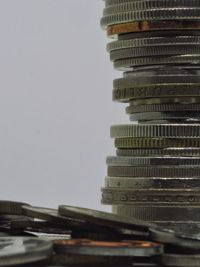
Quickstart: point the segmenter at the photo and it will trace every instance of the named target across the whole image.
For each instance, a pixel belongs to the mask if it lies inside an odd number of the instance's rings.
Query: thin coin
[[[135,157],[142,156],[175,156],[179,155],[181,157],[187,156],[189,157],[196,156],[200,156],[200,149],[198,148],[157,148],[159,149],[154,148],[150,149],[146,148],[142,148],[140,149],[117,149],[116,152],[117,156],[137,156]]]
[[[0,266],[7,266],[31,263],[45,259],[49,257],[49,256],[52,252],[52,243],[49,241],[36,238],[28,237],[1,237],[0,240]]]
[[[199,267],[200,265],[200,254],[178,254],[164,253],[162,256],[161,260],[164,265],[167,266],[186,267],[190,266],[195,267]]]
[[[109,166],[154,166],[158,166],[165,165],[163,166],[170,165],[182,166],[189,165],[200,165],[200,158],[198,157],[151,157],[124,157],[108,156],[106,160],[106,164]]]
[[[132,189],[132,188],[137,189],[184,189],[182,190],[189,189],[196,189],[200,187],[200,179],[198,178],[168,178],[152,177],[154,178],[141,177],[137,178],[127,177],[106,177],[105,180],[105,187],[109,189],[109,188],[114,189],[118,188],[121,189],[127,188]]]
[[[125,228],[126,229],[131,229],[141,231],[146,231],[151,224],[149,225],[148,223],[144,223],[141,221],[135,220],[132,218],[127,218],[123,216],[122,217],[115,214],[110,213],[106,212],[89,209],[79,207],[75,207],[63,205],[62,205],[60,206],[59,207],[59,213],[63,216],[70,216],[73,218],[79,218],[88,222],[91,223],[91,222],[98,225],[111,227],[115,229]]]
[[[15,215],[23,215],[22,206],[29,206],[29,204],[21,202],[10,201],[6,201],[2,200],[0,202],[0,214]]]
[[[85,239],[72,239],[70,240],[59,240],[54,242],[54,247],[56,252],[63,253],[81,254],[85,255],[108,256],[134,257],[148,257],[163,254],[163,247],[161,244],[145,241],[122,241],[118,242],[104,241],[96,241]]]
[[[108,27],[107,26],[119,24],[124,23],[140,21],[155,21],[182,20],[198,20],[200,15],[200,11],[199,7],[195,7],[185,8],[178,7],[174,8],[163,8],[165,9],[159,8],[155,9],[137,10],[118,13],[113,14],[105,16],[102,17],[101,22],[101,26],[106,29]]]
[[[188,21],[182,20],[172,20],[174,19],[166,21],[165,20],[161,21],[156,20],[152,21],[140,21],[124,23],[120,23],[113,25],[109,25],[107,28],[107,35],[111,37],[115,37],[117,35],[125,34],[129,33],[146,32],[151,31],[155,31],[174,30],[184,30],[182,31],[189,30],[196,30],[200,29],[200,24],[199,20],[186,20]]]

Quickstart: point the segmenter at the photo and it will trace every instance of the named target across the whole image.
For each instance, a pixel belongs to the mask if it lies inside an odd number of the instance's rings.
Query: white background
[[[103,186],[106,173],[105,156],[114,153],[114,145],[109,136],[109,129],[111,124],[128,122],[128,118],[125,114],[124,105],[112,102],[112,81],[114,77],[120,77],[122,73],[114,72],[106,50],[107,37],[100,27],[99,22],[102,15],[103,1],[98,0],[0,0],[0,7],[0,164],[0,177],[1,181],[0,194],[0,199],[5,199],[25,201],[31,204],[56,208],[58,204],[66,204],[105,209],[100,203],[101,196],[99,187]]]

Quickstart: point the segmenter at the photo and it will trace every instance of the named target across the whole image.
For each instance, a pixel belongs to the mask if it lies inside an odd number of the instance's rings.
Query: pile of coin
[[[115,139],[116,155],[107,158],[108,171],[104,187],[102,191],[102,203],[112,205],[114,213],[152,222],[174,222],[178,223],[187,222],[200,222],[200,101],[200,0],[105,0],[105,6],[101,23],[102,27],[107,31],[108,36],[114,39],[107,47],[108,51],[116,69],[124,71],[122,78],[114,80],[113,100],[129,104],[125,111],[130,115],[131,124],[125,125],[116,125],[111,127],[111,137]]]

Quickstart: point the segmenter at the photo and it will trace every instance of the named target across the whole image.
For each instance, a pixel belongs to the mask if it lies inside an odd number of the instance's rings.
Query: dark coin
[[[7,201],[5,201],[1,200],[0,203],[0,214],[15,215],[23,215],[22,208],[22,206],[29,206],[29,204],[21,202]]]
[[[111,227],[119,229],[121,228],[127,229],[131,229],[141,231],[147,231],[151,224],[146,222],[135,220],[135,219],[122,216],[118,216],[118,215],[106,212],[89,209],[77,207],[68,206],[64,205],[60,205],[59,208],[59,213],[63,216],[69,216],[73,218],[78,218],[86,221],[90,223],[92,222],[92,223],[106,227]]]

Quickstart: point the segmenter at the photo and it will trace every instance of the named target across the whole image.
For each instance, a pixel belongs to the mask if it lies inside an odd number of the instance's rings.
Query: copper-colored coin
[[[163,250],[163,246],[157,243],[146,241],[139,241],[133,240],[135,241],[129,240],[116,242],[114,241],[95,241],[87,239],[71,239],[69,240],[56,240],[54,243],[55,251],[59,253],[71,253],[88,255],[109,256],[131,256],[146,257],[161,254]]]
[[[107,31],[108,36],[120,35],[121,34],[137,32],[151,31],[166,30],[186,30],[184,29],[196,30],[200,29],[200,21],[184,21],[170,20],[168,21],[146,21],[132,22],[119,24],[113,25],[108,26]]]

